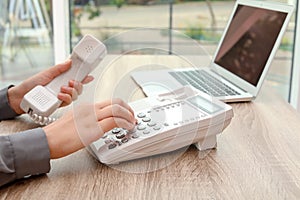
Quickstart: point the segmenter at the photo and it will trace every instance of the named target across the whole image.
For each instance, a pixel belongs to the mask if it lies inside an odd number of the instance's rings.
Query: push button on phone
[[[119,139],[124,138],[126,134],[124,133],[126,132],[123,132],[116,134],[116,138]]]
[[[101,137],[103,139],[107,138],[107,134],[106,134]]]
[[[124,138],[120,141],[123,143],[125,143],[129,141],[128,138]]]
[[[148,117],[146,117],[141,120],[144,122],[150,122],[152,120]]]
[[[114,128],[112,131],[113,134],[117,134],[121,132],[122,129],[120,128]]]
[[[113,143],[109,145],[108,148],[111,149],[115,148],[117,145],[116,143]]]
[[[156,123],[152,121],[152,122],[147,123],[147,125],[151,127],[156,125]]]
[[[107,144],[111,143],[113,141],[110,139],[106,139],[104,142]]]
[[[137,134],[132,134],[132,138],[134,139],[139,137],[139,135]]]
[[[137,127],[138,130],[142,130],[146,129],[146,126],[142,124],[138,126]]]
[[[144,113],[140,113],[136,116],[139,118],[143,118],[146,117],[146,114]]]

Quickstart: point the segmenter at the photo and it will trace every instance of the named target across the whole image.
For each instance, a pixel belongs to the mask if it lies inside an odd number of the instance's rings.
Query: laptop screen
[[[243,79],[256,87],[266,64],[282,27],[286,17],[287,17],[287,13],[259,8],[242,5],[238,5],[223,41],[216,55],[214,62]]]

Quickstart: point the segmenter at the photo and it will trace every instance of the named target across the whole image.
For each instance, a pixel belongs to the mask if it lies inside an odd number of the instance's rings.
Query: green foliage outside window
[[[215,33],[211,30],[205,29],[200,26],[195,26],[197,27],[191,27],[186,29],[185,32],[186,35],[193,39],[202,41],[217,42],[218,42],[220,38],[220,34]]]

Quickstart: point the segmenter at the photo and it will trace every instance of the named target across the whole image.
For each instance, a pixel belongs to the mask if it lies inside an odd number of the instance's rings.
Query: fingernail
[[[130,123],[129,125],[129,127],[130,125],[129,130],[135,129],[134,128],[136,124],[134,124]]]
[[[63,86],[62,85],[61,90],[68,91],[70,90],[69,87],[65,86]]]
[[[64,64],[66,64],[70,62],[72,60],[68,58],[69,59],[65,60]]]
[[[60,99],[64,97],[63,93],[58,93],[57,97]]]

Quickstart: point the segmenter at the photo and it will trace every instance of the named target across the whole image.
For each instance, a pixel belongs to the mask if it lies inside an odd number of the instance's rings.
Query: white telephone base
[[[136,117],[139,121],[135,129],[130,131],[120,128],[115,128],[103,135],[104,136],[89,146],[92,154],[101,162],[107,164],[116,164],[121,162],[145,157],[173,151],[192,144],[196,144],[196,146],[200,151],[217,147],[217,140],[216,136],[222,132],[230,123],[233,116],[232,107],[220,101],[189,86],[186,86],[172,92],[150,97],[130,103],[131,106],[136,113]]]

